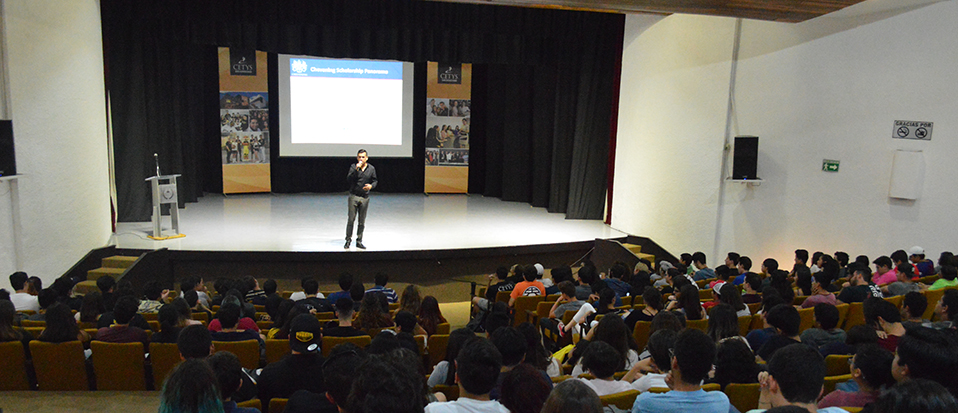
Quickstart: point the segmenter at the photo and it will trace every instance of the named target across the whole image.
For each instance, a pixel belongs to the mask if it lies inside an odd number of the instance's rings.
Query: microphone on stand
[[[158,177],[161,175],[160,170],[158,159],[158,155],[159,154],[155,153],[154,154],[156,169],[156,176]]]

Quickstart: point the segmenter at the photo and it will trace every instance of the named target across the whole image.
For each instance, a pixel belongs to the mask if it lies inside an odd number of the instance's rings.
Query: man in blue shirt
[[[697,281],[715,278],[716,277],[715,272],[713,269],[707,267],[706,262],[706,255],[702,252],[697,252],[692,255],[692,264],[696,270],[693,277],[694,281]]]
[[[762,372],[759,376],[761,391],[759,402],[759,409],[750,410],[749,413],[758,413],[770,408],[790,405],[800,407],[810,412],[827,413],[842,413],[847,411],[837,407],[818,408],[816,403],[822,392],[826,370],[824,359],[818,351],[810,346],[803,344],[792,344],[777,351],[768,363],[768,372]]]
[[[703,381],[707,378],[716,354],[715,342],[703,332],[695,329],[688,329],[677,335],[671,359],[671,369],[665,380],[672,390],[666,393],[657,394],[648,392],[640,394],[634,402],[632,413],[678,413],[685,412],[708,413],[727,413],[736,411],[731,405],[727,396],[721,392],[705,392],[701,387]]]
[[[398,297],[397,293],[393,289],[385,287],[388,282],[388,276],[384,273],[380,272],[375,275],[375,286],[367,290],[366,289],[366,293],[375,292],[382,292],[386,296],[389,303],[398,303]]]

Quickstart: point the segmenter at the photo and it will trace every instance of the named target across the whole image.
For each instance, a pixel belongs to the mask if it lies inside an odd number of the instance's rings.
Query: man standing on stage
[[[366,249],[362,242],[365,219],[369,201],[369,192],[376,187],[378,181],[375,168],[367,163],[368,159],[367,153],[364,149],[360,149],[357,154],[357,163],[351,165],[346,179],[349,186],[348,217],[348,221],[346,231],[346,240],[344,248],[348,249],[350,247],[353,230],[353,224],[358,210],[358,218],[357,241],[356,246],[361,249]]]

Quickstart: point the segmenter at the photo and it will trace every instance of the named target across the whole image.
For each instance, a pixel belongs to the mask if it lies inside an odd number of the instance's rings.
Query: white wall
[[[731,249],[760,260],[768,256],[790,264],[794,248],[876,256],[920,244],[934,260],[942,250],[956,250],[957,223],[952,213],[958,176],[954,158],[958,150],[955,115],[958,111],[958,14],[958,3],[869,1],[802,24],[743,21],[731,135],[760,135],[758,173],[766,181],[759,187],[719,183],[731,58],[732,19],[672,15],[651,26],[631,43],[626,38],[612,221],[614,228],[652,238],[674,253],[700,250],[709,254],[711,265]],[[920,200],[910,202],[888,199],[892,156],[896,149],[922,150],[926,164]],[[935,121],[931,143],[891,139],[895,119]],[[697,67],[662,67],[654,62],[684,58],[698,62]],[[839,174],[820,171],[823,158],[842,160]],[[709,47],[726,59],[714,63],[693,51]],[[724,202],[717,204],[718,192],[725,190]],[[630,16],[628,21],[648,19]]]
[[[13,120],[19,179],[19,199],[22,270],[39,277],[48,285],[91,249],[105,245],[111,233],[101,31],[99,23],[99,3],[95,0],[3,0],[3,35],[6,51],[5,71],[9,84],[8,111]],[[6,276],[17,269],[9,184],[0,183],[0,284],[9,290]]]

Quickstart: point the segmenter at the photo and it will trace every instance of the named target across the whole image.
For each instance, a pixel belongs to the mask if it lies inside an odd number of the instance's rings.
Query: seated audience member
[[[239,309],[237,325],[237,328],[243,330],[248,330],[259,333],[259,329],[255,322],[251,317],[244,314],[243,304],[236,295],[228,293],[223,298],[219,312],[228,304],[234,305]],[[212,332],[222,331],[223,327],[222,323],[219,317],[219,313],[218,311],[215,318],[210,320],[208,327]],[[237,290],[230,290],[231,292],[235,292]]]
[[[631,290],[631,285],[622,279],[629,273],[629,269],[627,265],[621,262],[617,262],[609,269],[609,277],[605,278],[606,285],[613,290],[617,298],[628,296]]]
[[[632,413],[653,412],[659,413],[680,412],[723,413],[732,411],[728,398],[723,392],[705,392],[701,387],[702,382],[706,379],[714,361],[716,352],[714,341],[701,331],[687,328],[676,337],[671,363],[671,391],[659,394],[649,392],[638,394],[632,409]]]
[[[44,321],[46,317],[46,310],[52,305],[58,302],[58,295],[53,289],[45,289],[40,291],[36,297],[40,307],[38,312],[27,317],[28,320],[37,321]]]
[[[604,342],[595,342],[590,344],[582,358],[582,365],[584,370],[588,373],[592,374],[595,378],[591,379],[580,378],[594,390],[600,396],[632,390],[632,387],[628,381],[623,381],[615,380],[613,376],[624,362],[624,356],[616,350],[610,345]]]
[[[115,323],[108,327],[100,328],[97,332],[95,340],[107,342],[120,343],[140,342],[147,346],[149,342],[148,336],[144,330],[138,327],[130,325],[130,322],[137,313],[139,302],[133,296],[124,296],[118,298],[113,312],[113,316]]]
[[[563,281],[558,284],[560,295],[550,308],[549,317],[540,319],[539,324],[544,331],[549,331],[555,336],[564,335],[567,329],[562,328],[562,318],[567,311],[577,312],[586,302],[577,299],[575,295],[575,286],[570,281]],[[571,323],[570,328],[577,324]]]
[[[573,351],[571,362],[575,362],[572,372],[572,376],[576,377],[584,372],[581,363],[581,357],[592,342],[603,341],[610,345],[625,356],[625,364],[617,370],[629,370],[633,365],[639,361],[639,355],[631,332],[627,329],[623,320],[619,317],[604,317],[599,322],[588,334],[579,341]]]
[[[647,287],[641,295],[645,306],[642,310],[636,311],[631,311],[625,319],[625,322],[629,330],[633,330],[636,323],[640,321],[650,322],[660,311],[664,310],[663,298],[660,291],[653,287]]]
[[[884,335],[880,336],[878,344],[891,352],[895,352],[899,340],[905,333],[905,329],[901,322],[901,315],[898,309],[891,303],[882,299],[870,298],[864,302],[863,309],[866,324],[884,333]]]
[[[178,313],[178,321],[177,325],[180,327],[184,327],[188,325],[202,325],[201,321],[192,319],[193,314],[191,309],[187,303],[182,297],[178,297],[169,302]]]
[[[321,353],[321,325],[315,317],[309,314],[300,314],[293,319],[290,324],[289,339],[291,354],[276,362],[268,364],[261,372],[257,383],[259,398],[264,405],[268,405],[269,401],[274,398],[288,398],[298,390],[307,390],[314,393],[321,394],[326,390],[323,377],[323,367],[324,359]]]
[[[345,410],[351,413],[408,412],[422,412],[425,401],[425,390],[423,386],[423,378],[407,360],[414,358],[409,352],[403,349],[397,349],[387,354],[369,354],[359,366],[349,395],[347,399]]]
[[[203,305],[199,300],[197,292],[193,290],[187,290],[183,295],[183,299],[187,302],[188,308],[189,306],[192,312],[203,313],[207,313],[207,320],[213,320],[214,318],[211,310]]]
[[[946,290],[941,299],[936,304],[935,313],[940,321],[933,324],[937,328],[952,329],[956,326],[954,322],[958,316],[958,290],[953,290]]]
[[[84,295],[83,302],[79,311],[74,315],[79,323],[91,323],[95,325],[99,318],[105,311],[102,295],[97,290]]]
[[[85,331],[80,329],[68,306],[62,303],[55,303],[47,309],[46,316],[46,323],[45,327],[37,338],[40,341],[54,343],[59,343],[78,340],[81,341],[90,341],[90,336]]]
[[[262,305],[266,306],[271,299],[281,299],[282,297],[277,294],[277,282],[273,279],[268,279],[262,284],[263,291],[263,295],[260,297],[254,297],[251,302],[255,305]]]
[[[350,297],[350,290],[353,284],[353,276],[349,273],[345,272],[339,275],[338,284],[341,290],[330,294],[327,298],[328,301],[334,303],[341,297]]]
[[[497,268],[495,273],[487,276],[487,287],[485,299],[488,303],[480,306],[478,301],[483,299],[483,297],[473,297],[473,304],[482,308],[488,307],[491,302],[495,302],[497,293],[507,291],[511,292],[514,288],[515,284],[509,280],[509,269],[503,266]],[[568,274],[571,276],[571,269]],[[553,277],[555,277],[555,272],[553,272]],[[499,280],[494,284],[492,282]]]
[[[812,294],[813,275],[811,273],[807,273],[800,268],[795,277],[795,292],[796,296],[811,296]],[[816,275],[822,273],[820,270]]]
[[[769,293],[763,293],[763,304],[760,313],[763,319],[763,328],[750,331],[746,336],[750,348],[755,349],[760,349],[768,340],[772,336],[776,335],[775,329],[770,326],[767,319],[769,309],[786,302],[778,295],[775,289],[768,287]]]
[[[745,283],[747,278],[747,274],[751,273],[750,271],[752,264],[752,262],[750,258],[746,256],[741,256],[738,261],[737,265],[734,269],[734,278],[732,281],[733,285],[740,285]]]
[[[821,351],[827,345],[834,342],[845,342],[847,336],[844,330],[837,327],[839,319],[839,310],[833,305],[825,303],[819,303],[814,308],[815,327],[807,329],[801,333],[800,339],[802,343],[809,345]]]
[[[603,413],[603,406],[599,397],[590,387],[581,381],[577,380],[565,380],[557,385],[546,400],[540,413]]]
[[[917,270],[919,275],[923,277],[933,275],[935,274],[935,264],[930,260],[925,258],[925,250],[919,246],[914,246],[908,250],[909,256],[909,261],[914,265]]]
[[[441,312],[438,301],[434,296],[425,296],[421,304],[418,316],[418,323],[429,337],[436,334],[439,324],[449,323],[448,322]]]
[[[711,282],[708,288],[712,298],[711,300],[701,303],[702,307],[708,312],[711,308],[722,302],[720,301],[721,295],[721,287],[727,284],[731,284],[721,280]]]
[[[31,311],[38,312],[40,308],[37,296],[32,295],[27,292],[28,281],[29,277],[25,272],[18,271],[10,275],[9,279],[14,292],[10,297],[10,300],[14,305],[17,311]]]
[[[792,344],[801,343],[799,333],[801,321],[799,313],[793,306],[786,304],[779,304],[768,311],[765,320],[766,324],[775,329],[776,334],[770,337],[765,344],[760,347],[756,354],[762,360],[768,361],[773,357],[774,353],[780,349]]]
[[[0,300],[0,342],[21,341],[24,347],[25,351],[29,352],[29,343],[34,337],[29,332],[15,325],[16,311],[14,304],[8,300]]]
[[[228,302],[221,306],[217,314],[217,319],[221,327],[220,331],[210,331],[214,341],[223,341],[230,342],[250,340],[257,340],[261,346],[261,351],[265,351],[265,343],[261,335],[257,331],[243,329],[238,323],[240,318],[240,307],[234,303]]]
[[[733,307],[728,304],[723,303],[714,307],[708,320],[708,324],[706,332],[717,344],[728,339],[740,340],[747,343],[744,337],[741,336],[738,321],[738,317]]]
[[[719,293],[720,302],[730,305],[735,311],[736,317],[741,317],[752,316],[751,312],[742,299],[742,295],[735,286],[730,283],[726,283],[721,286]]]
[[[397,311],[394,320],[397,333],[404,333],[412,335],[426,335],[425,330],[418,324],[416,316],[406,311]]]
[[[803,249],[795,249],[795,255],[794,262],[792,270],[788,275],[793,278],[796,276],[797,270],[803,267],[808,268],[807,265],[809,257],[807,250]]]
[[[353,326],[368,333],[375,329],[380,329],[394,326],[394,323],[388,312],[384,312],[380,303],[380,297],[383,297],[381,293],[375,292],[365,295],[362,301],[359,312],[354,321]]]
[[[246,276],[242,279],[246,292],[244,297],[245,301],[255,305],[265,305],[266,301],[267,293],[265,289],[261,289],[258,280],[252,276]],[[275,289],[273,291],[275,294]]]
[[[705,254],[701,252],[695,252],[692,256],[692,265],[695,269],[693,276],[693,281],[707,280],[708,279],[716,278],[714,270],[707,267]]]
[[[213,371],[205,360],[192,358],[185,360],[176,366],[166,379],[160,394],[160,405],[158,411],[163,413],[172,412],[218,412],[223,411],[223,406],[217,386],[217,378]]]
[[[762,280],[760,275],[750,272],[744,274],[743,290],[742,299],[743,303],[748,304],[760,303],[762,300],[761,289],[762,291]]]
[[[921,293],[912,291],[904,295],[900,312],[902,319],[902,323],[905,328],[918,327],[918,326],[931,327],[932,325],[930,320],[926,320],[922,318],[928,304],[927,297]]]
[[[623,309],[619,309],[615,307],[616,293],[610,288],[603,288],[599,293],[599,298],[596,304],[584,303],[576,312],[569,324],[562,326],[563,334],[573,331],[581,331],[583,327],[589,329],[594,328],[598,321],[595,320],[598,315],[613,315],[625,318],[629,315],[630,311]],[[557,310],[557,315],[559,315],[561,310]]]
[[[147,282],[144,286],[143,291],[145,299],[140,301],[137,312],[140,313],[157,313],[164,304],[164,302],[168,296],[169,290],[163,288],[160,282],[155,280]]]
[[[301,314],[307,313],[304,308],[297,305],[292,300],[287,300],[281,304],[277,311],[278,315],[271,326],[270,330],[267,333],[267,339],[288,339],[289,330],[289,326],[292,320],[297,316]]]
[[[929,380],[917,379],[898,383],[882,394],[877,400],[862,411],[872,413],[909,413],[916,412],[939,413],[948,413],[958,411],[958,402],[948,390],[939,384]]]
[[[896,384],[891,372],[892,362],[895,355],[876,345],[861,345],[850,362],[851,376],[860,390],[856,392],[848,392],[840,390],[836,390],[828,394],[818,402],[818,408],[833,407],[862,407],[876,400],[881,391],[887,387]]]
[[[198,302],[207,308],[211,308],[212,304],[209,296],[207,293],[207,289],[202,278],[193,276],[189,276],[180,283],[181,292],[185,294],[186,292],[191,290],[197,293]]]
[[[737,265],[741,257],[741,255],[735,252],[729,252],[724,260],[724,264],[715,268],[715,271],[717,275],[720,273],[726,273],[729,277],[727,278],[733,278],[739,275],[737,269]]]
[[[526,340],[527,348],[523,363],[530,365],[539,370],[544,372],[550,377],[556,377],[562,375],[562,370],[561,365],[557,359],[553,357],[545,348],[542,343],[542,337],[537,328],[527,321],[515,327]]]
[[[499,401],[504,406],[512,413],[540,413],[545,402],[552,390],[552,382],[542,376],[541,372],[531,365],[523,363],[506,373],[502,374],[501,387],[502,392]]]
[[[510,326],[513,321],[513,317],[506,302],[497,302],[492,305],[491,311],[487,314],[480,327],[477,331],[481,332],[483,329],[489,335],[495,332],[495,330],[501,327]]]
[[[846,333],[846,337],[845,342],[832,342],[822,347],[820,351],[823,356],[834,355],[853,355],[861,345],[870,344],[878,344],[878,336],[876,331],[873,327],[866,325],[858,325],[850,328]]]
[[[418,315],[422,300],[422,294],[416,285],[410,284],[404,288],[399,301],[399,310],[404,310]],[[388,311],[388,304],[387,309],[383,311]],[[353,301],[356,301],[355,297]],[[379,301],[385,301],[384,299]]]
[[[794,303],[795,293],[791,286],[791,281],[789,281],[785,272],[777,269],[768,279],[769,281],[769,286],[777,290],[784,301],[788,304]]]
[[[849,266],[849,270],[851,274],[849,281],[845,283],[843,288],[837,297],[838,304],[847,303],[864,302],[868,297],[882,298],[882,293],[880,288],[876,285],[870,282],[872,275],[868,267],[869,266],[854,264]]]
[[[650,335],[647,346],[650,356],[633,365],[621,381],[631,382],[633,388],[641,392],[645,392],[654,387],[659,388],[667,388],[666,378],[671,367],[671,358],[670,353],[674,345],[677,332],[669,329],[657,330]]]
[[[525,266],[522,271],[523,275],[523,281],[516,284],[516,285],[512,292],[508,303],[509,307],[513,307],[516,299],[520,296],[540,296],[545,295],[545,286],[536,279],[537,275],[537,270],[532,266]]]
[[[304,299],[308,297],[313,297],[321,299],[325,299],[326,298],[323,294],[318,292],[318,281],[316,284],[316,292],[308,295],[306,291],[307,287],[307,283],[309,280],[316,281],[314,277],[305,277],[301,279],[300,284],[303,291],[298,291],[294,292],[290,295],[289,299],[293,301],[299,301]]]
[[[699,297],[698,289],[693,285],[685,285],[680,288],[675,300],[670,302],[665,310],[674,311],[683,315],[686,320],[701,320],[707,318],[705,311],[702,307]]]
[[[896,281],[891,283],[881,288],[887,297],[903,295],[913,291],[918,292],[922,291],[921,284],[914,282],[912,278],[916,277],[912,271],[913,267],[912,264],[907,263],[898,265],[896,277]]]
[[[940,278],[933,283],[929,288],[929,290],[936,290],[958,286],[958,268],[953,265],[942,265],[940,272]]]
[[[112,309],[115,304],[115,298],[114,289],[117,283],[113,277],[108,275],[103,275],[96,279],[96,283],[97,287],[102,297],[104,309]]]
[[[375,275],[374,282],[375,286],[365,291],[366,293],[373,292],[379,292],[383,293],[386,297],[389,303],[398,303],[398,297],[397,293],[392,289],[385,286],[388,282],[388,277],[384,272],[379,272]]]
[[[186,359],[197,358],[204,359],[214,352],[211,334],[206,328],[200,325],[192,325],[183,328],[177,338],[176,342],[181,358]]]
[[[897,276],[894,265],[889,257],[885,256],[881,256],[872,263],[876,265],[876,272],[872,275],[871,282],[874,284],[881,286],[895,282],[897,280]]]
[[[320,298],[319,287],[317,280],[310,278],[303,281],[303,286],[305,297],[299,300],[296,300],[296,304],[304,308],[308,312],[329,312],[334,310],[329,303],[334,301],[330,301]],[[336,294],[330,294],[331,297]]]
[[[546,287],[546,294],[548,295],[559,294],[558,284],[564,281],[568,281],[576,283],[575,277],[570,266],[564,265],[555,268],[551,270],[552,281],[552,285]],[[513,288],[506,290],[511,292]],[[636,279],[633,276],[633,281]],[[513,283],[512,287],[514,287]]]
[[[150,342],[163,343],[176,343],[179,334],[181,330],[180,323],[180,315],[172,304],[168,304],[161,307],[157,315],[160,326],[160,331],[153,333],[150,337]]]
[[[285,413],[330,413],[345,412],[348,397],[357,372],[365,357],[363,350],[351,343],[345,343],[337,346],[332,350],[327,360],[323,365],[323,376],[325,380],[326,394],[312,392],[307,390],[298,390],[291,395],[286,406]]]
[[[354,304],[351,298],[347,297],[342,297],[336,303],[336,313],[338,321],[336,323],[331,322],[326,325],[323,330],[323,335],[329,337],[350,337],[366,335],[366,332],[353,327],[352,322],[354,311]]]
[[[803,408],[809,412],[838,413],[845,413],[842,409],[834,407],[818,408],[816,402],[822,392],[826,370],[824,360],[820,354],[809,346],[798,344],[794,344],[785,347],[776,352],[768,363],[768,373],[760,373],[761,392],[759,402],[759,408],[749,412],[760,412],[768,409],[791,405]]]
[[[457,370],[456,379],[460,389],[459,398],[454,401],[429,403],[425,408],[425,413],[464,412],[483,412],[506,413],[510,411],[498,401],[490,399],[490,392],[496,387],[502,364],[502,357],[497,349],[490,341],[479,338],[475,338],[466,342],[456,359]]]
[[[242,378],[245,374],[242,369],[239,359],[233,353],[222,351],[214,354],[207,359],[207,361],[214,373],[221,401],[223,405],[224,413],[259,413],[260,411],[254,408],[243,408],[237,407],[236,403],[233,399],[234,394],[244,385]]]
[[[812,294],[801,305],[802,308],[810,308],[814,307],[818,304],[824,303],[834,306],[837,304],[835,294],[828,291],[826,287],[830,285],[832,281],[825,279],[828,277],[824,271],[818,273],[812,278],[811,289]]]
[[[730,383],[757,383],[758,374],[761,370],[755,359],[754,353],[749,349],[746,342],[742,340],[726,340],[717,344],[716,351],[716,359],[714,367],[714,376],[709,379],[708,382],[719,384],[723,390]]]
[[[911,379],[925,379],[935,381],[948,389],[954,394],[958,388],[958,379],[955,374],[958,369],[958,346],[949,334],[935,329],[919,327],[908,330],[899,342],[896,355],[892,365],[892,374],[896,381],[900,382]]]
[[[501,356],[502,364],[498,381],[496,386],[490,393],[490,399],[498,400],[501,393],[501,381],[505,373],[510,371],[522,363],[527,351],[527,346],[525,337],[514,328],[509,326],[505,326],[498,329],[490,335],[490,340],[496,348]],[[551,380],[545,372],[539,371],[540,376],[549,383],[551,389]]]
[[[474,332],[465,328],[461,328],[452,331],[449,336],[444,359],[435,365],[428,379],[427,384],[430,388],[441,384],[450,385],[455,385],[455,379],[456,369],[455,360],[464,344],[469,340],[476,337]]]

